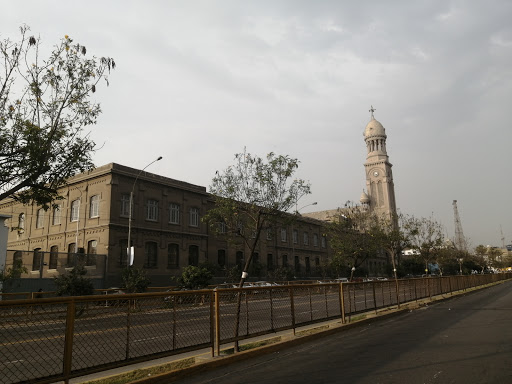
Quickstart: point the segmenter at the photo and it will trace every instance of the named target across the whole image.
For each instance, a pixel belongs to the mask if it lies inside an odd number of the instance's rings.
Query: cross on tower
[[[371,107],[369,111],[370,113],[371,111],[371,118],[374,119],[374,114],[372,113],[376,110],[371,104]]]

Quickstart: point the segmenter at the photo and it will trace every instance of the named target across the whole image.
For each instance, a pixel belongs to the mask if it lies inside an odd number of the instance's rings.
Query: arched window
[[[57,269],[58,257],[58,246],[55,245],[50,248],[50,252],[49,267],[47,268],[52,269]]]
[[[158,256],[157,252],[158,248],[158,246],[156,242],[147,242],[145,245],[145,260],[144,267],[147,268],[157,268]]]
[[[243,268],[244,256],[244,255],[243,251],[237,251],[236,254],[236,265],[241,269]]]
[[[18,218],[18,229],[24,229],[25,227],[25,214],[23,213],[21,213]]]
[[[219,251],[218,249],[218,265],[222,268],[226,266],[226,252],[224,249],[220,249]]]
[[[196,266],[198,266],[199,262],[199,247],[195,245],[191,245],[189,248],[189,265]]]
[[[174,243],[170,243],[172,244],[168,244],[168,253],[167,268],[170,269],[175,269],[179,268],[179,245]]]

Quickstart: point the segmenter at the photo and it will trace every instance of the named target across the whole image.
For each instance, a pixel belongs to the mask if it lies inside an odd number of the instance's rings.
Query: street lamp
[[[462,275],[462,266],[463,258],[460,258],[458,259],[459,263],[459,274]]]
[[[151,162],[142,169],[138,174],[133,183],[131,193],[130,191],[129,208],[129,226],[128,231],[127,254],[127,266],[131,266],[133,264],[134,256],[134,247],[131,246],[131,224],[132,220],[133,202],[133,195],[135,186],[138,179],[142,172],[151,165],[156,162],[162,159],[162,156],[160,156]]]

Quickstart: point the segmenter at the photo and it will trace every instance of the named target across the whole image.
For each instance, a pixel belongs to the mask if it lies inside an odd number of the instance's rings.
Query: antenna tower
[[[502,244],[502,249],[505,249],[505,237],[504,237],[501,224],[500,225],[501,238]]]
[[[455,227],[455,241],[454,241],[456,249],[459,250],[463,251],[467,251],[467,247],[465,239],[463,232],[461,223],[457,207],[457,200],[453,200],[454,217]]]

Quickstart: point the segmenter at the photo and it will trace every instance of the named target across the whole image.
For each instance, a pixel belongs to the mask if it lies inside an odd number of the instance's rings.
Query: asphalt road
[[[506,283],[441,302],[387,320],[377,321],[363,327],[356,328],[295,347],[284,349],[278,352],[234,364],[181,380],[185,384],[291,383],[295,384],[308,383],[358,383],[362,384],[405,383],[409,384],[422,383],[512,383],[512,281]]]

